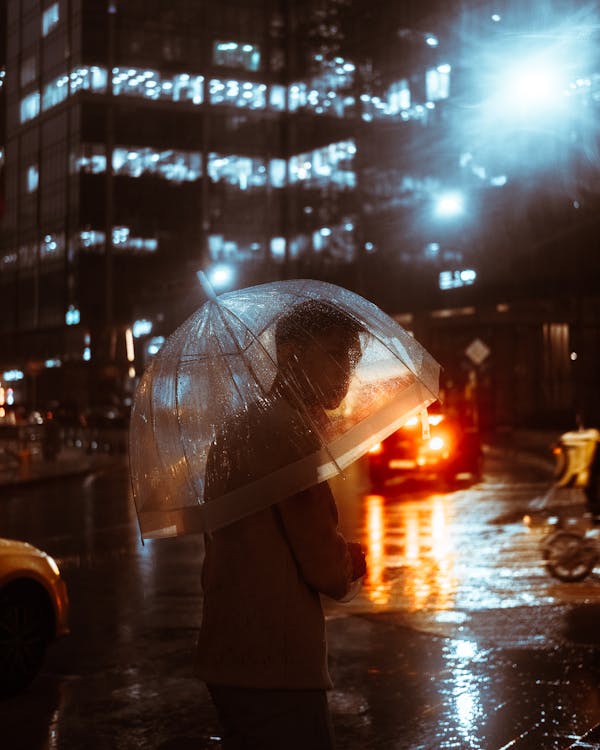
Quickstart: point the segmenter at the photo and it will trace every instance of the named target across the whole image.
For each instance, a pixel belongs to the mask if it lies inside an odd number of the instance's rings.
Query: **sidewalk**
[[[543,471],[553,472],[555,464],[552,448],[562,433],[560,430],[509,429],[511,430],[498,430],[484,440],[484,451],[486,455],[498,456],[523,464],[538,468]]]
[[[119,453],[110,454],[99,451],[88,453],[82,448],[66,446],[61,449],[56,459],[52,461],[44,460],[41,454],[34,452],[30,455],[29,459],[8,465],[0,465],[0,487],[28,484],[73,476],[84,475],[107,468],[126,461],[126,455]]]
[[[109,454],[101,451],[87,452],[82,448],[65,446],[54,461],[44,461],[40,453],[33,453],[29,461],[8,466],[0,464],[0,487],[38,482],[64,477],[86,474],[126,461],[126,455],[122,453]],[[522,430],[499,431],[489,436],[484,442],[484,454],[492,456],[503,456],[510,460],[536,467],[541,470],[551,472],[555,466],[551,447],[561,433],[557,431]]]

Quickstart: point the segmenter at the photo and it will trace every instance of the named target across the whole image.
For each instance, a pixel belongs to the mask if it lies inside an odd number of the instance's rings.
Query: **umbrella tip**
[[[208,277],[202,270],[197,272],[197,276],[202,286],[205,293],[210,301],[218,303],[218,299],[214,289]]]

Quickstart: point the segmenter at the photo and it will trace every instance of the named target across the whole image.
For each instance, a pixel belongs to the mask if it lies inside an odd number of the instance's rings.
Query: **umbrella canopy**
[[[255,286],[211,298],[170,336],[143,375],[136,391],[130,423],[130,469],[133,495],[143,538],[150,538],[213,531],[337,474],[438,397],[439,365],[408,331],[370,302],[348,290],[327,283],[310,280],[288,280]],[[333,320],[333,328],[325,330],[324,320]]]

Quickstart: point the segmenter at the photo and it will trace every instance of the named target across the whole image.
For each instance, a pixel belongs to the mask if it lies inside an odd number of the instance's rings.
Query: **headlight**
[[[435,436],[430,439],[428,444],[428,448],[433,451],[440,451],[445,447],[445,443],[444,439],[439,436]]]

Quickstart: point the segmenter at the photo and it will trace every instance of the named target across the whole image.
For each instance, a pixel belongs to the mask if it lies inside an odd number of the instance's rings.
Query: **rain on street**
[[[336,686],[330,698],[339,748],[416,749],[458,748],[487,750],[568,748],[600,722],[599,581],[595,575],[578,584],[559,583],[547,574],[541,562],[540,541],[546,531],[545,514],[532,509],[532,502],[547,491],[551,478],[537,470],[516,467],[488,455],[482,483],[446,492],[426,484],[389,483],[381,494],[373,494],[360,461],[332,484],[339,505],[341,526],[347,537],[359,540],[367,547],[368,574],[361,592],[350,604],[327,603],[331,671]],[[199,567],[203,548],[198,536],[140,544],[134,510],[128,498],[127,468],[123,465],[92,476],[7,491],[0,504],[1,535],[27,540],[56,556],[70,589],[72,634],[50,648],[43,671],[26,693],[0,704],[3,746],[12,750],[138,749],[183,750],[220,747],[219,730],[205,690],[193,677],[191,662],[200,613]]]

